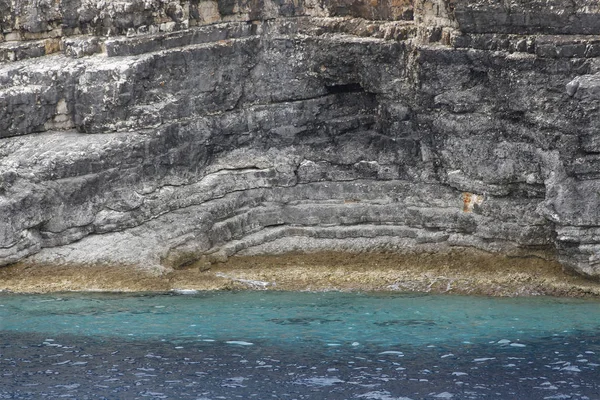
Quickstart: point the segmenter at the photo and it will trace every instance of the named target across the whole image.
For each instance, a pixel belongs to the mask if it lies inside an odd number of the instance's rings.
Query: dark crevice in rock
[[[330,94],[354,93],[363,93],[365,92],[363,88],[360,83],[347,83],[349,84],[327,85],[326,87],[327,93]]]

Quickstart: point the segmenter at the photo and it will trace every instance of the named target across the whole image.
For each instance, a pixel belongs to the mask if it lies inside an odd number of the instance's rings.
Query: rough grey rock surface
[[[517,0],[510,3],[490,0],[278,1],[143,1],[101,2],[96,0],[0,1],[0,266],[17,261],[70,264],[121,264],[160,269],[177,267],[198,259],[221,260],[232,255],[330,249],[349,251],[434,251],[460,245],[520,256],[551,250],[566,267],[588,276],[600,277],[600,7],[595,0]]]

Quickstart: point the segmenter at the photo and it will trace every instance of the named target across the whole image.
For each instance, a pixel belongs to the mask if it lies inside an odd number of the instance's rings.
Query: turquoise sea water
[[[600,399],[600,300],[542,298],[498,298],[404,294],[252,292],[190,292],[142,294],[73,294],[27,295],[0,294],[0,398],[171,398],[214,399],[221,398],[400,399],[478,398],[519,399]]]

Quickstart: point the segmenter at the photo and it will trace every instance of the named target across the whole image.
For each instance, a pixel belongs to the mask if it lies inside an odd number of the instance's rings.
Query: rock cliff
[[[595,0],[125,0],[0,0],[0,266],[19,261],[60,264],[117,264],[157,268],[175,268],[199,259],[220,260],[232,255],[320,250],[435,251],[459,246],[520,255],[551,251],[565,267],[587,276],[600,277],[600,4]]]

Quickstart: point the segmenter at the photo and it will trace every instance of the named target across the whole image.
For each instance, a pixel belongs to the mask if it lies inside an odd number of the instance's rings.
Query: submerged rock
[[[600,8],[594,0],[513,1],[509,6],[483,0],[409,0],[385,2],[315,1],[129,1],[121,3],[55,1],[0,1],[0,266],[16,262],[61,265],[119,265],[146,268],[159,272],[200,262],[207,267],[234,255],[317,250],[419,252],[468,247],[524,257],[551,250],[563,266],[586,276],[600,276],[600,176],[597,108],[600,104]]]

